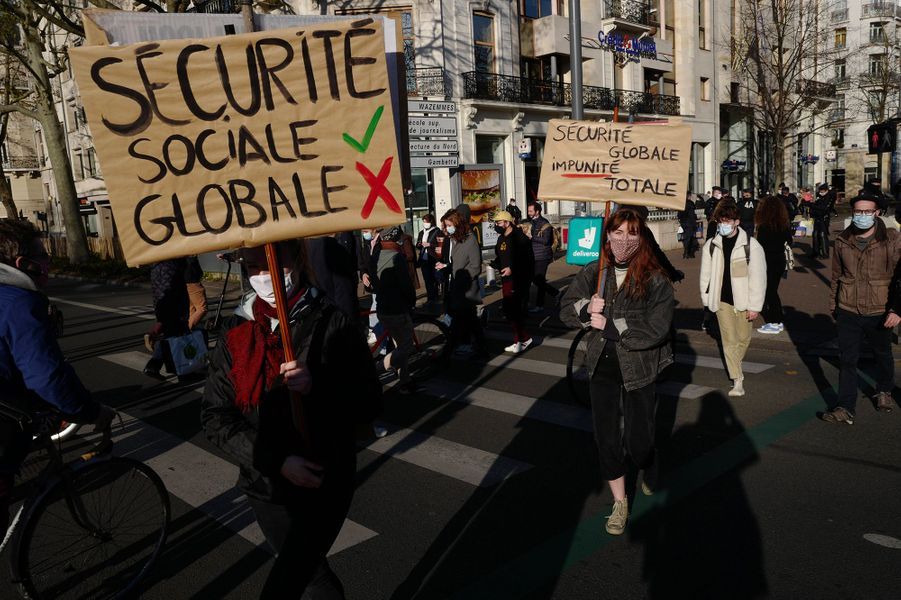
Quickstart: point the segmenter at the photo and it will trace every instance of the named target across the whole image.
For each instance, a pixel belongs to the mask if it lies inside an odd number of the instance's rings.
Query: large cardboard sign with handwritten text
[[[72,63],[102,168],[126,259],[131,264],[145,264],[171,257],[339,231],[398,224],[406,219],[381,21],[362,19],[215,38],[170,40],[117,46],[90,46],[70,49]]]
[[[691,141],[691,127],[687,125],[636,124],[562,120],[550,120],[539,188],[539,198],[544,200],[609,201],[682,210],[687,192]]]

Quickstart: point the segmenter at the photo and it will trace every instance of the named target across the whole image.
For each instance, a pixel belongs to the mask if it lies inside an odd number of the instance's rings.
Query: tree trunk
[[[784,132],[778,131],[774,131],[772,142],[774,165],[774,185],[786,184],[784,159],[785,157],[785,136]]]
[[[0,203],[5,208],[7,217],[10,218],[14,218],[19,214],[13,198],[11,186],[6,178],[2,165],[0,165]]]
[[[66,237],[68,260],[73,264],[84,263],[89,257],[87,239],[79,211],[79,206],[68,153],[66,147],[64,129],[57,116],[52,90],[52,82],[42,57],[43,48],[35,32],[26,29],[24,36],[31,70],[39,75],[34,80],[36,102],[35,111],[42,126],[62,214]]]

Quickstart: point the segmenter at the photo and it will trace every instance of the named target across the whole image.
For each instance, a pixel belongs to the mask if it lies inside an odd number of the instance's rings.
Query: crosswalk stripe
[[[454,401],[516,416],[529,418],[552,424],[589,432],[593,432],[591,413],[588,409],[559,402],[543,400],[493,389],[472,386],[462,383],[442,379],[428,381],[422,385],[429,394],[439,398],[447,398]]]
[[[725,366],[721,358],[675,352],[675,362],[684,365],[725,370]],[[535,348],[543,346],[568,350],[572,344],[572,338],[547,336],[548,337],[535,336]],[[745,373],[758,374],[774,367],[772,364],[743,361],[742,368]],[[511,333],[490,330],[485,332],[488,338],[501,341],[512,341]]]
[[[54,303],[70,305],[97,311],[128,316],[149,320],[155,320],[156,318],[152,308],[137,309],[135,308],[121,308],[102,306],[94,304],[80,302],[54,297],[48,299]]]
[[[375,440],[365,447],[374,452],[389,456],[463,482],[480,487],[491,487],[512,476],[530,469],[532,465],[513,459],[416,431],[404,428],[392,430],[391,425],[386,425],[390,433],[385,437]]]
[[[492,367],[505,368],[561,378],[566,378],[566,365],[546,361],[503,355],[491,359],[483,363],[481,363]],[[673,381],[665,381],[657,384],[657,393],[664,395],[687,399],[696,399],[716,390],[714,388],[704,386]],[[587,373],[574,375],[581,379],[587,378]]]
[[[264,545],[265,538],[245,497],[235,486],[238,474],[237,466],[192,444],[120,411],[126,429],[114,436],[116,455],[129,456],[145,463],[156,471],[171,494],[204,513],[254,545]],[[377,533],[347,518],[328,555],[334,554],[374,537]],[[134,351],[101,356],[105,360],[124,367],[141,371],[148,357],[145,353]],[[189,393],[174,402],[180,405],[196,401]],[[160,410],[171,410],[176,404],[168,401]],[[202,388],[194,391],[202,394]]]

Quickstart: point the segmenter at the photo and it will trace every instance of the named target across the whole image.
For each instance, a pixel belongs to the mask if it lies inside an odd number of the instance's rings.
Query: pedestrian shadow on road
[[[499,455],[532,465],[526,471],[511,473],[506,478],[495,469],[485,475],[485,485],[477,487],[432,540],[419,559],[390,597],[394,600],[445,598],[461,599],[520,597],[532,592],[534,582],[555,581],[565,569],[568,551],[584,512],[587,499],[600,491],[595,447],[589,432],[554,425],[535,419],[523,417],[517,423],[518,431],[502,450],[491,449]],[[419,431],[432,431],[455,418],[465,404],[451,401],[416,426]],[[565,380],[561,380],[539,398],[550,403],[568,396]],[[475,382],[474,387],[483,385],[505,367],[499,365]],[[490,482],[502,478],[498,484]]]
[[[697,421],[677,428],[661,456],[661,488],[650,498],[637,498],[629,531],[630,541],[644,545],[643,579],[647,582],[649,598],[716,598],[747,599],[765,597],[768,591],[760,529],[742,481],[742,472],[760,459],[756,449],[724,394],[717,392],[703,397]]]

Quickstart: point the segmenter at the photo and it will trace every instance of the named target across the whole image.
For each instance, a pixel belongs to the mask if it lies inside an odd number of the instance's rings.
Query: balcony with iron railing
[[[37,156],[18,156],[16,157],[4,157],[1,162],[4,171],[10,172],[15,171],[32,171],[39,170],[41,167],[40,162]]]
[[[568,83],[509,76],[480,72],[463,73],[464,87],[464,98],[521,104],[542,104],[556,106],[570,106],[572,102],[572,85]],[[612,110],[617,106],[626,114],[651,114],[675,116],[680,115],[680,99],[676,96],[661,95],[629,90],[616,90],[602,87],[582,85],[583,106],[587,110]]]
[[[849,86],[851,81],[850,77],[846,75],[839,76],[835,76],[830,80],[830,84],[838,88],[845,88]]]
[[[189,13],[218,14],[232,14],[240,11],[240,0],[205,0],[194,3],[194,6],[185,11]]]
[[[619,21],[625,24],[639,25],[645,27],[650,27],[651,23],[651,10],[649,2],[640,0],[605,0],[604,7],[604,19],[611,19],[615,21]]]
[[[874,2],[862,5],[861,10],[861,18],[886,17],[890,18],[901,17],[901,8],[896,1],[887,1],[883,2]]]
[[[846,120],[846,113],[845,108],[841,107],[839,108],[835,108],[831,110],[826,114],[828,122],[832,123]]]
[[[799,84],[799,90],[802,95],[807,97],[828,98],[834,98],[836,95],[836,83],[826,83],[807,79],[803,79]]]
[[[849,20],[849,12],[847,8],[842,9],[833,10],[830,15],[830,19],[832,23],[835,23]]]
[[[408,96],[419,97],[439,97],[443,98],[451,96],[451,87],[444,69],[439,67],[432,67],[430,68],[420,68],[408,69],[406,72],[406,88]]]

